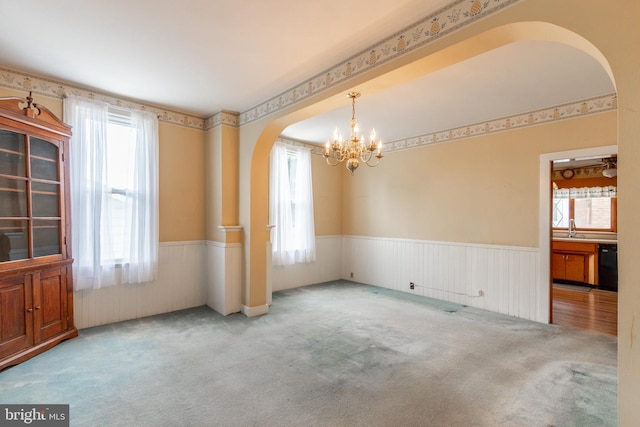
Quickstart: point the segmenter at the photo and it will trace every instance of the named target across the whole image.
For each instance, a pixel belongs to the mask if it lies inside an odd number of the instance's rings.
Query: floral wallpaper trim
[[[597,97],[524,113],[459,127],[390,142],[385,142],[383,153],[409,149],[437,143],[443,143],[456,140],[542,124],[615,110],[617,109],[617,94],[610,94],[601,97]],[[300,146],[308,147],[316,155],[323,155],[324,146],[280,137],[280,140]]]
[[[431,144],[451,141],[464,138],[483,135],[541,124],[609,111],[617,109],[617,96],[615,93],[607,95],[574,102],[538,110],[479,123],[454,128],[401,140],[385,143],[384,151],[386,152],[402,150]]]
[[[602,171],[608,168],[604,166],[591,166],[575,168],[573,170],[575,174],[572,179],[590,178],[597,177],[603,177]],[[563,170],[556,170],[552,172],[552,181],[568,181],[562,175]]]
[[[97,99],[108,103],[112,105],[132,109],[154,112],[158,117],[160,121],[192,128],[201,129],[205,128],[205,119],[187,114],[157,107],[130,100],[109,95],[35,76],[24,73],[3,68],[0,68],[0,86],[18,90],[31,91],[35,94],[51,97],[63,98],[68,93],[93,99]],[[224,111],[211,118],[212,119],[218,115],[222,116]]]
[[[204,125],[204,129],[208,130],[221,125],[225,125],[229,126],[238,127],[240,126],[239,119],[239,113],[237,112],[225,111],[223,110],[206,119]]]
[[[439,10],[352,57],[289,90],[278,95],[240,114],[240,126],[259,119],[308,97],[347,80],[355,76],[434,41],[438,38],[455,31],[521,0],[457,0]]]

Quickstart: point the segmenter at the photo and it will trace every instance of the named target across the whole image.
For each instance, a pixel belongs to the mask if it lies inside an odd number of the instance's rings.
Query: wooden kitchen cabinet
[[[579,242],[554,241],[552,247],[552,276],[554,280],[562,280],[586,283],[594,285],[597,283],[597,243]]]
[[[589,269],[588,256],[574,254],[561,252],[553,252],[553,278],[555,279],[566,280],[589,283]]]
[[[45,108],[33,103],[30,97],[26,99],[16,98],[0,98],[0,369],[22,362],[66,339],[78,336],[73,319],[73,296],[69,190],[68,145],[71,129]]]

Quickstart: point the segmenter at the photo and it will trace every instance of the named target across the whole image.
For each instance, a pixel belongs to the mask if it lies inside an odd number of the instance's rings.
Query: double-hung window
[[[270,160],[270,221],[275,227],[272,233],[272,264],[278,266],[314,262],[316,257],[311,168],[311,158],[310,149],[276,142],[272,148]]]
[[[88,289],[117,284],[149,282],[155,278],[157,267],[158,241],[158,128],[157,117],[148,112],[116,108],[103,102],[72,96],[65,99],[65,119],[72,127],[73,134],[70,144],[72,226],[74,265],[74,284],[76,289]]]
[[[108,115],[106,154],[106,181],[105,196],[107,200],[103,208],[106,220],[102,222],[101,235],[101,263],[121,265],[128,259],[126,240],[127,219],[131,214],[130,210],[133,205],[133,186],[134,156],[132,151],[135,146],[136,130],[130,114],[126,111],[109,108]]]

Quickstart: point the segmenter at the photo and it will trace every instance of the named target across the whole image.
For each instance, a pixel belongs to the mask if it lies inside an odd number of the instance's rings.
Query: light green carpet
[[[343,281],[274,293],[270,315],[250,319],[238,314],[224,317],[204,307],[84,330],[76,337],[31,360],[0,373],[0,403],[69,403],[72,426],[505,426],[616,426],[616,338],[529,322],[461,306]]]

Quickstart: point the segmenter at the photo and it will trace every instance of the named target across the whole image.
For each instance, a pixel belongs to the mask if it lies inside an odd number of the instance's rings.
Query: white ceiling
[[[67,0],[50,1],[28,0],[0,0],[0,67],[5,67],[208,118],[222,109],[243,112],[366,49],[390,34],[406,27],[451,2],[447,0],[268,0],[181,0],[111,0],[107,1]],[[356,115],[364,131],[374,126],[381,137],[387,142],[615,92],[606,73],[595,60],[578,50],[551,42],[517,42],[387,91],[358,98]],[[345,107],[291,126],[284,131],[285,136],[311,142],[324,142],[338,124],[346,135],[350,114],[349,100],[345,97]]]

